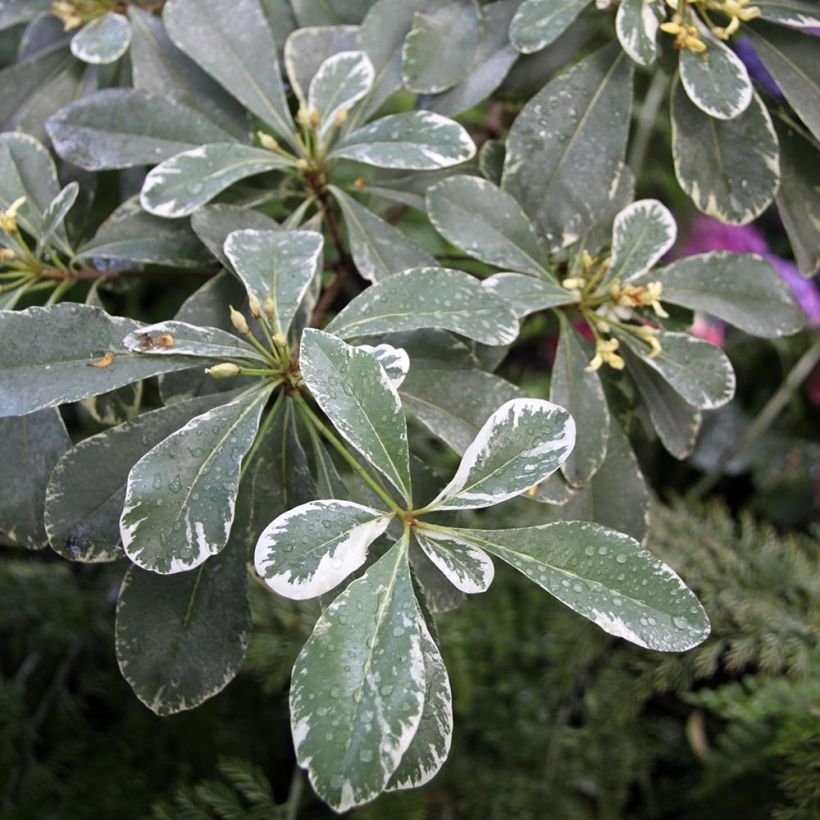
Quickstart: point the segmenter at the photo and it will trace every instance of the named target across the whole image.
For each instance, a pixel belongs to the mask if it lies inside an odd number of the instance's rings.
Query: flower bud
[[[223,378],[235,377],[241,373],[241,369],[237,364],[226,362],[224,363],[220,363],[205,370],[206,374],[218,379]]]
[[[231,321],[235,329],[242,335],[248,335],[250,331],[248,324],[243,314],[235,309],[233,306],[230,306],[230,313]]]
[[[259,319],[261,316],[261,305],[259,300],[255,293],[251,292],[249,295],[249,309],[251,314],[254,319]]]

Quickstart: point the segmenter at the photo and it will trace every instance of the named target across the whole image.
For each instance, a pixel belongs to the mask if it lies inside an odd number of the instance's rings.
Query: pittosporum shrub
[[[820,108],[811,75],[818,42],[802,30],[820,24],[816,6],[806,0],[704,0],[599,2],[419,0],[234,1],[7,0],[0,5],[0,36],[19,56],[2,71],[0,151],[0,445],[4,466],[0,530],[23,548],[51,548],[70,562],[120,561],[126,569],[117,604],[116,648],[122,673],[145,704],[161,716],[193,708],[225,687],[240,668],[249,636],[248,583],[294,599],[319,598],[323,611],[294,666],[290,698],[294,748],[318,795],[338,811],[429,781],[447,758],[453,726],[450,686],[438,648],[434,615],[489,587],[495,558],[508,563],[601,629],[648,649],[676,652],[698,645],[710,631],[705,611],[683,581],[645,547],[649,494],[627,435],[638,423],[678,459],[692,452],[703,413],[731,400],[736,378],[723,351],[686,333],[696,310],[768,339],[799,331],[803,314],[777,271],[759,255],[717,252],[663,263],[676,238],[675,218],[657,199],[635,199],[635,181],[670,75],[673,170],[696,207],[729,223],[746,224],[775,201],[803,272],[818,269],[818,202],[813,181]],[[532,314],[552,317],[559,334],[547,401],[495,374]],[[477,144],[465,125],[491,96],[519,105],[507,137]],[[493,527],[493,508],[518,495],[539,506],[543,523],[514,529]],[[431,436],[461,457],[447,481],[413,454]],[[208,275],[172,317],[162,301],[187,270]],[[637,119],[632,168],[626,166],[635,70],[650,78]],[[735,36],[747,38],[772,76],[754,87]],[[153,324],[107,312],[108,303],[144,317],[146,298],[163,320]],[[441,236],[436,254],[418,240],[422,218]],[[75,403],[70,437],[58,406]],[[543,86],[527,100],[521,87]]]

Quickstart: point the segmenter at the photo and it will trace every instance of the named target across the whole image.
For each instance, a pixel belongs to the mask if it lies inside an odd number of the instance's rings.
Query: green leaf
[[[805,28],[820,27],[820,14],[815,3],[810,0],[756,0],[755,5],[761,10],[761,18],[782,25],[801,29]]]
[[[645,0],[624,0],[618,7],[616,18],[616,32],[621,46],[631,59],[643,66],[648,66],[655,62],[657,55],[657,34],[659,23],[665,18],[665,10],[662,2],[653,2]]]
[[[225,243],[225,252],[246,288],[249,295],[254,294],[262,304],[269,295],[273,300],[273,324],[274,332],[286,335],[312,280],[319,275],[322,259],[323,238],[321,234],[311,231],[278,231],[240,230],[230,234]]]
[[[511,19],[516,9],[516,0],[497,0],[481,6],[482,16],[484,21],[482,37],[477,46],[471,46],[476,51],[472,66],[466,76],[456,85],[426,102],[425,108],[447,116],[455,116],[464,112],[488,98],[501,84],[520,54],[509,43],[507,33]]]
[[[473,176],[458,175],[443,180],[428,190],[426,201],[429,216],[436,229],[450,242],[468,254],[496,267],[528,273],[538,276],[546,276],[549,265],[546,255],[539,242],[533,225],[516,200],[508,193],[486,180]]]
[[[581,345],[573,329],[564,317],[560,316],[561,327],[550,382],[550,400],[568,411],[583,434],[576,438],[575,446],[560,468],[569,483],[575,486],[585,485],[604,461],[609,431],[610,418],[605,395],[597,372],[587,372],[585,369],[590,357]]]
[[[26,201],[16,217],[19,226],[34,237],[41,235],[44,215],[50,204],[59,193],[60,189],[54,164],[47,150],[36,140],[28,135],[17,133],[2,133],[0,137],[0,209],[5,210],[18,198],[25,197]]]
[[[64,223],[69,212],[75,203],[79,192],[79,184],[75,181],[65,186],[55,198],[51,201],[43,214],[41,233],[38,239],[37,246],[38,252],[54,238],[57,240],[57,244],[64,250],[69,250],[70,246],[65,238],[65,230]]]
[[[342,112],[347,113],[353,105],[364,97],[372,86],[375,69],[364,51],[345,51],[337,54],[324,61],[310,83],[308,102],[309,110],[316,110],[319,114],[319,123],[317,131],[320,138],[326,138],[335,126],[336,117]]]
[[[351,585],[324,611],[294,665],[290,696],[291,725],[298,764],[308,770],[312,786],[322,799],[339,813],[373,799],[384,789],[415,736],[421,720],[427,683],[420,633],[421,619],[415,599],[408,565],[406,540],[402,540]]]
[[[123,547],[127,555],[140,567],[162,574],[173,574],[193,569],[224,548],[231,530],[240,480],[240,463],[254,442],[262,410],[271,392],[271,386],[264,384],[252,388],[231,401],[195,418],[152,449],[136,463],[129,475],[120,528]]]
[[[417,590],[417,597],[433,612],[447,612],[456,609],[463,604],[466,599],[466,595],[454,587],[450,582],[430,560],[415,542],[410,544],[409,556],[414,584]]]
[[[730,401],[735,392],[735,376],[730,362],[721,349],[684,333],[661,332],[657,338],[662,350],[652,358],[647,344],[630,333],[614,328],[613,335],[670,384],[686,402],[699,409],[714,409]]]
[[[228,133],[245,143],[250,137],[250,122],[244,107],[230,95],[214,80],[172,43],[160,18],[132,4],[127,8],[132,27],[132,42],[129,53],[133,74],[133,84],[136,89],[162,95],[200,112]]]
[[[164,161],[149,172],[145,180],[140,197],[141,204],[149,213],[166,218],[177,218],[190,215],[234,183],[242,179],[286,166],[287,162],[281,157],[267,150],[233,143],[220,142],[201,146],[178,154]]]
[[[654,556],[628,535],[588,522],[559,522],[540,526],[505,530],[449,530],[463,539],[501,558],[576,612],[590,620],[606,632],[648,649],[669,652],[685,651],[699,644],[708,637],[710,629],[708,618],[698,600],[674,571]]]
[[[61,303],[47,307],[33,307],[23,311],[0,311],[0,417],[22,415],[44,408],[97,395],[145,378],[198,364],[197,360],[185,357],[148,357],[132,353],[123,346],[122,338],[143,326],[134,320],[110,316],[98,307],[73,303]],[[107,352],[114,354],[110,364],[104,365],[101,361]]]
[[[71,41],[71,52],[78,59],[91,64],[106,64],[115,62],[126,53],[130,45],[132,35],[131,26],[127,17],[122,14],[109,12],[83,26],[74,36]]]
[[[202,327],[178,321],[169,321],[143,327],[129,334],[123,341],[124,346],[129,350],[152,356],[182,355],[219,361],[239,359],[249,361],[258,367],[260,363],[264,366],[270,365],[259,351],[244,340],[228,332],[212,327]]]
[[[776,196],[778,212],[784,224],[799,269],[806,277],[815,275],[820,269],[820,195],[820,166],[815,162],[816,148],[795,131],[784,127],[777,127],[778,138],[781,146],[781,181]]]
[[[176,45],[254,114],[270,126],[283,138],[289,141],[294,128],[282,85],[275,41],[267,20],[257,0],[234,0],[227,15],[222,0],[170,0],[164,5],[163,18],[168,34]]]
[[[223,143],[233,138],[202,114],[178,102],[160,95],[132,89],[106,89],[90,95],[69,104],[49,118],[46,129],[57,153],[64,159],[86,170],[95,171],[153,165],[185,151],[195,149],[203,143]],[[240,145],[231,145],[235,149],[241,149]]]
[[[423,618],[419,618],[421,645],[424,662],[426,688],[423,711],[418,728],[398,767],[392,775],[386,786],[387,791],[419,787],[432,780],[447,759],[451,744],[453,727],[452,696],[446,669],[438,648]]]
[[[366,12],[371,0],[292,0],[292,4],[299,26],[327,26],[345,23],[351,24],[360,22]]]
[[[510,399],[520,397],[521,391],[512,384],[497,376],[478,369],[452,369],[441,364],[421,362],[413,357],[411,369],[399,389],[403,406],[434,435],[441,439],[460,454],[468,448],[486,421],[499,406]]]
[[[606,458],[601,466],[584,489],[561,501],[561,506],[546,508],[554,519],[573,520],[588,520],[626,533],[642,543],[648,535],[649,491],[637,460],[630,443],[617,420],[612,417],[610,427]],[[548,489],[555,480],[555,476],[539,488],[535,498],[549,503],[546,498],[539,498],[540,489]]]
[[[209,262],[209,256],[188,225],[181,221],[173,221],[156,217],[145,212],[140,206],[138,196],[127,200],[115,210],[90,239],[81,246],[77,253],[77,259],[103,260],[127,263],[155,264],[179,268],[201,268]]]
[[[795,333],[803,327],[804,316],[788,285],[776,269],[766,260],[753,254],[740,254],[717,251],[678,260],[666,267],[648,274],[637,284],[653,279],[661,282],[663,286],[662,300],[715,316],[753,335],[771,338]]]
[[[462,81],[471,69],[475,56],[475,45],[481,38],[483,28],[480,9],[474,0],[454,0],[438,7],[417,12],[414,17],[412,28],[405,38],[402,50],[402,77],[405,87],[416,93],[429,94],[445,91]]]
[[[342,436],[388,479],[409,504],[412,499],[406,424],[398,395],[386,373],[374,356],[363,350],[350,346],[328,333],[308,328],[302,335],[300,359],[301,373],[314,398]]]
[[[191,225],[198,238],[219,261],[227,268],[231,268],[231,263],[223,248],[230,233],[242,229],[253,229],[259,231],[273,231],[280,230],[278,223],[267,215],[255,210],[231,204],[204,205],[191,216]],[[158,220],[165,224],[169,224],[167,220]]]
[[[769,113],[756,93],[744,114],[727,121],[716,120],[704,114],[691,103],[679,82],[673,88],[671,104],[673,155],[676,176],[681,186],[701,211],[724,222],[738,225],[747,224],[761,214],[771,203],[779,183],[778,143]]]
[[[521,52],[527,54],[538,51],[555,41],[562,34],[578,15],[588,4],[590,0],[523,0],[510,25],[509,33],[512,44]]]
[[[656,200],[649,199],[635,202],[617,214],[613,223],[611,261],[606,276],[606,281],[619,279],[623,282],[636,278],[650,270],[666,253],[674,245],[677,235],[677,228],[674,218],[667,208]]]
[[[169,715],[193,708],[220,692],[235,677],[242,663],[251,633],[251,622],[247,596],[247,546],[249,537],[247,516],[236,518],[226,550],[194,571],[169,577],[130,567],[120,589],[117,605],[115,633],[117,659],[121,671],[139,699],[157,715]]]
[[[472,545],[450,536],[449,530],[428,527],[422,522],[413,530],[418,544],[432,562],[455,587],[466,594],[474,594],[485,592],[491,585],[494,575],[494,567],[492,561],[486,553]]]
[[[255,553],[255,564],[258,574],[273,591],[285,597],[298,600],[314,598],[332,590],[366,562],[368,546],[387,530],[391,518],[384,512],[347,501],[323,500],[309,502],[285,512],[267,526],[257,543]]]
[[[48,539],[44,522],[44,509],[47,485],[52,470],[60,458],[72,445],[59,411],[49,408],[26,416],[0,419],[0,462],[5,466],[0,484],[0,530],[12,541],[30,549],[39,549],[47,545]]]
[[[454,121],[431,112],[423,111],[413,111],[383,117],[348,134],[331,152],[330,158],[346,158],[377,167],[413,170],[431,170],[453,166],[471,159],[476,154],[476,147],[466,130]]]
[[[689,456],[694,449],[702,418],[700,411],[685,402],[677,392],[657,373],[645,364],[626,347],[622,352],[629,372],[637,386],[647,410],[652,425],[665,448],[676,458],[683,459]]]
[[[679,53],[680,81],[690,100],[701,110],[711,117],[721,120],[731,120],[743,113],[751,103],[753,92],[752,84],[745,66],[738,56],[697,21],[699,36],[706,46],[706,51],[698,53],[684,47]]]
[[[120,539],[119,522],[124,502],[128,474],[136,462],[147,452],[196,416],[225,401],[219,397],[189,399],[140,415],[118,426],[85,439],[62,456],[51,474],[45,494],[45,525],[51,547],[62,557],[68,560],[93,563],[114,560],[124,556]]]
[[[357,35],[358,31],[357,26],[316,26],[310,27],[298,28],[289,34],[284,45],[284,63],[288,78],[299,102],[307,107],[308,103],[308,92],[310,85],[323,63],[330,58],[343,52],[350,52],[358,49]]]
[[[594,255],[598,253],[603,247],[611,244],[614,221],[618,214],[635,201],[635,176],[628,166],[622,165],[613,196],[593,224],[584,233],[577,243],[579,249],[583,249]]]
[[[502,186],[515,197],[541,230],[551,251],[569,245],[591,226],[606,207],[618,181],[625,152],[631,114],[633,64],[615,43],[593,53],[549,83],[522,108],[509,133]]]
[[[358,348],[366,351],[379,361],[394,388],[398,390],[406,377],[410,367],[410,362],[407,352],[401,348],[396,348],[388,344],[380,344],[376,346],[366,345],[358,345]]]
[[[511,309],[482,288],[479,280],[460,271],[441,268],[425,267],[410,269],[389,277],[368,288],[345,307],[327,327],[328,332],[346,338],[426,328],[439,328],[452,331],[485,344],[500,345],[511,343],[518,335],[518,322]]]
[[[415,267],[436,265],[436,259],[422,247],[403,233],[341,190],[332,185],[327,187],[339,203],[347,228],[350,251],[360,275],[371,282],[376,282],[398,272]]]
[[[749,38],[761,60],[774,79],[791,106],[807,126],[815,138],[820,140],[820,85],[817,78],[818,43],[815,36],[791,31],[775,26],[758,23],[748,31]],[[820,14],[816,25],[820,26]]]
[[[519,273],[500,273],[489,277],[481,283],[485,289],[510,305],[514,313],[519,319],[536,312],[550,308],[577,303],[578,299],[577,293],[566,289],[550,281]]]
[[[566,459],[575,444],[575,422],[565,410],[549,402],[535,399],[519,398],[505,403],[487,420],[464,454],[455,476],[436,498],[419,512],[482,508],[500,503],[523,493],[555,472]]]

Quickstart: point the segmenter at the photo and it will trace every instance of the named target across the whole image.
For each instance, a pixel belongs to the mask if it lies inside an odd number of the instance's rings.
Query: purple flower
[[[796,300],[801,307],[806,317],[807,323],[812,327],[820,327],[820,294],[817,287],[813,281],[802,276],[792,261],[770,254],[764,254],[767,259],[778,271],[791,290]]]
[[[766,254],[770,248],[761,230],[754,225],[734,226],[725,224],[711,217],[700,214],[694,219],[686,240],[674,253],[675,258],[694,255],[719,250],[725,250],[737,253],[751,253]]]
[[[752,80],[768,93],[781,101],[784,97],[778,85],[757,54],[747,37],[739,37],[733,43],[734,49],[737,55],[745,65]]]

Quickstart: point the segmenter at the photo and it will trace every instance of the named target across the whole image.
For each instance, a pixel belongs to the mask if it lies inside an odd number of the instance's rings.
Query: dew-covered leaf
[[[75,181],[65,186],[55,198],[49,204],[43,215],[41,232],[38,238],[37,248],[41,249],[54,238],[63,250],[69,249],[70,245],[64,240],[65,232],[64,223],[69,212],[76,202],[79,192],[79,184]]]
[[[325,61],[342,52],[350,52],[358,49],[358,26],[328,26],[308,26],[296,29],[289,34],[284,45],[283,58],[286,72],[292,88],[301,104],[307,106],[309,86]]]
[[[258,574],[274,592],[288,598],[300,600],[317,597],[334,589],[352,573],[364,564],[370,544],[386,530],[391,520],[385,512],[348,501],[338,500],[321,500],[309,502],[289,510],[270,523],[261,534],[255,548],[255,564]]]
[[[340,339],[322,331],[308,328],[302,335],[300,362],[302,376],[318,404],[344,438],[390,481],[408,503],[412,500],[407,431],[399,396],[378,360],[368,352],[348,345]]]
[[[488,555],[480,549],[471,544],[453,536],[449,530],[427,527],[422,523],[413,530],[418,543],[427,556],[450,582],[458,589],[467,594],[474,594],[486,591],[491,584],[494,576],[494,565]]]
[[[39,549],[46,546],[48,541],[44,520],[44,508],[49,477],[55,464],[71,446],[71,441],[59,412],[52,407],[28,415],[0,419],[0,463],[4,465],[0,482],[0,530],[12,541],[30,549]]]
[[[527,54],[538,51],[555,41],[567,28],[584,8],[589,4],[589,0],[523,0],[510,25],[509,33],[512,44],[520,51]]]
[[[221,128],[244,142],[250,138],[250,122],[245,108],[208,74],[174,45],[167,33],[161,19],[155,15],[132,4],[127,8],[132,27],[132,42],[129,52],[133,74],[133,84],[136,89],[162,95],[179,102],[202,113]]]
[[[701,412],[684,401],[681,397],[656,371],[649,367],[627,348],[622,351],[629,373],[635,382],[648,412],[651,423],[664,447],[676,458],[683,459],[690,455],[695,446],[702,419]]]
[[[567,320],[560,316],[561,327],[550,382],[550,400],[568,411],[577,424],[581,434],[576,437],[575,446],[562,465],[562,472],[570,484],[577,486],[586,484],[603,462],[606,452],[610,421],[606,398],[597,372],[586,372],[585,368],[590,358]]]
[[[294,665],[290,694],[291,725],[298,763],[308,770],[311,783],[318,795],[339,813],[369,801],[382,792],[410,746],[420,724],[427,686],[421,639],[421,618],[414,595],[407,557],[407,545],[405,540],[395,545],[360,578],[349,585],[323,613]]]
[[[234,138],[199,112],[181,103],[157,94],[131,89],[118,88],[99,91],[69,104],[50,117],[46,125],[46,129],[57,153],[64,159],[90,172],[156,164],[185,151],[192,150],[204,143],[224,143]],[[240,145],[231,145],[236,150]]]
[[[465,451],[455,476],[439,495],[423,509],[431,511],[474,509],[495,505],[521,494],[556,471],[566,459],[575,444],[575,422],[566,410],[543,400],[520,398],[505,403],[484,424],[475,439]]]
[[[228,237],[224,245],[225,252],[249,294],[253,293],[262,304],[269,295],[273,300],[273,331],[286,335],[311,282],[318,274],[322,260],[323,239],[321,234],[311,231],[277,231],[248,229],[233,232]]]
[[[421,640],[421,648],[424,660],[426,690],[423,710],[419,726],[398,767],[386,785],[387,791],[419,787],[430,781],[442,767],[448,756],[451,744],[453,727],[452,696],[448,675],[441,655],[423,617],[419,617],[419,625]]]
[[[170,0],[164,6],[163,19],[169,35],[176,45],[254,114],[270,126],[284,139],[289,139],[294,128],[283,89],[278,61],[276,44],[266,17],[257,0],[233,0],[228,14],[222,0]]]
[[[514,196],[541,230],[551,250],[571,244],[591,225],[607,205],[619,179],[629,130],[634,65],[615,43],[593,53],[547,84],[520,112],[509,133],[502,186]]]
[[[229,234],[241,229],[252,229],[260,231],[275,231],[280,229],[278,223],[267,215],[255,210],[231,204],[212,204],[199,209],[191,216],[191,226],[199,239],[218,260],[227,268],[231,268],[231,262],[223,249]],[[158,220],[167,224],[168,220]]]
[[[518,321],[510,308],[481,287],[481,283],[473,277],[460,271],[441,268],[426,267],[407,270],[389,277],[368,288],[348,304],[327,327],[327,331],[343,338],[348,338],[426,328],[439,328],[451,331],[485,344],[500,345],[511,343],[518,335]]]
[[[348,112],[352,106],[366,95],[372,86],[375,69],[364,51],[347,51],[336,54],[324,61],[310,83],[308,102],[309,110],[316,110],[320,116],[317,131],[320,138],[326,138],[336,124],[336,117],[342,112]]]
[[[611,262],[606,275],[606,281],[619,279],[623,282],[635,278],[648,271],[662,258],[675,242],[677,234],[677,228],[674,218],[668,209],[656,200],[649,199],[634,202],[618,214],[613,222]]]
[[[402,77],[405,87],[414,92],[422,94],[440,93],[454,86],[465,78],[473,65],[476,43],[481,39],[482,31],[481,10],[475,0],[454,0],[415,13],[412,28],[405,38],[402,50]]]
[[[676,573],[628,535],[588,522],[558,522],[539,526],[504,530],[452,530],[462,538],[507,562],[566,605],[610,634],[625,639],[642,647],[658,651],[677,652],[692,648],[707,638],[711,628],[701,604]]]
[[[616,18],[616,31],[620,44],[633,61],[647,67],[654,62],[657,56],[657,33],[660,22],[664,19],[665,11],[662,0],[623,0],[618,7]]]
[[[680,83],[673,87],[671,106],[673,159],[677,178],[681,186],[701,211],[724,222],[740,225],[750,222],[762,213],[771,203],[777,189],[780,177],[777,139],[769,113],[757,94],[753,94],[752,101],[744,113],[730,120],[716,120],[703,113],[688,98]]]
[[[499,273],[486,278],[482,284],[485,289],[510,305],[517,318],[523,318],[529,314],[550,308],[577,303],[578,299],[577,293],[566,289],[550,281],[529,275],[514,273]]]
[[[242,179],[286,166],[287,162],[271,151],[235,143],[220,142],[204,145],[179,153],[164,161],[149,172],[145,180],[140,197],[141,204],[149,213],[166,218],[177,218],[190,215],[234,183]]]
[[[358,347],[374,356],[380,363],[394,388],[398,390],[406,377],[410,367],[409,354],[404,350],[385,343],[374,346],[368,345],[359,345]]]
[[[258,367],[260,363],[265,366],[269,364],[259,351],[241,338],[218,328],[202,327],[179,321],[167,321],[144,327],[127,335],[122,342],[128,350],[152,356],[182,355],[219,361],[239,359],[249,361]]]
[[[51,474],[45,496],[45,525],[51,547],[61,556],[70,561],[93,562],[111,561],[123,557],[119,526],[129,472],[137,461],[147,452],[192,419],[227,399],[219,397],[189,399],[139,415],[129,421],[83,440],[60,458]]]
[[[129,475],[120,528],[123,547],[129,558],[142,568],[162,574],[175,574],[193,569],[224,548],[228,538],[234,518],[242,461],[254,441],[262,411],[272,389],[268,384],[244,392],[228,403],[212,409],[193,419],[152,449],[136,463]]]
[[[792,334],[800,330],[804,322],[803,314],[789,287],[778,271],[766,260],[753,254],[739,254],[722,251],[714,252],[680,259],[663,268],[647,274],[644,278],[661,281],[663,288],[662,299],[700,312],[708,313],[751,334],[769,338]]]
[[[89,240],[82,245],[77,252],[77,259],[100,260],[128,263],[155,264],[178,268],[200,268],[208,263],[209,255],[187,223],[159,218],[147,213],[141,208],[137,197],[133,197],[118,207]]]
[[[417,243],[353,198],[334,186],[328,186],[341,208],[348,234],[350,251],[360,275],[371,282],[376,282],[393,274],[411,268],[422,266],[435,266],[436,259]]]
[[[350,133],[331,152],[331,157],[350,159],[377,167],[412,170],[431,170],[448,167],[467,161],[475,155],[476,147],[466,130],[456,122],[433,112],[423,111],[412,111],[383,117]]]
[[[672,386],[686,402],[699,409],[714,409],[730,401],[734,394],[735,386],[735,375],[730,361],[721,349],[684,333],[661,332],[657,338],[662,350],[652,358],[648,345],[633,335],[616,329],[613,333],[619,340]]]
[[[55,166],[48,151],[34,138],[23,133],[0,133],[0,209],[7,210],[12,203],[23,196],[26,201],[17,213],[17,222],[22,229],[34,236],[39,236],[42,231],[44,215],[50,204],[59,193],[60,189]]]
[[[239,515],[231,530],[231,536],[223,552],[194,571],[166,577],[132,566],[127,572],[118,596],[115,633],[117,659],[121,671],[139,699],[155,713],[164,716],[194,708],[226,687],[239,671],[250,639],[251,623],[247,591],[247,552],[249,537],[248,515]]]
[[[22,415],[44,408],[97,395],[148,377],[194,365],[198,360],[187,357],[147,357],[128,351],[121,342],[124,337],[142,326],[140,322],[108,315],[98,307],[67,302],[45,307],[33,307],[23,311],[0,311],[0,417]],[[107,353],[113,354],[107,363]]]
[[[71,41],[71,52],[78,59],[91,64],[104,64],[113,63],[125,54],[131,42],[132,34],[130,22],[125,15],[114,12],[109,12],[85,25],[75,34]]]
[[[545,252],[540,245],[533,225],[513,196],[488,181],[476,176],[457,175],[446,179],[429,188],[426,199],[428,214],[435,228],[450,242],[465,252],[491,265],[513,271],[520,271],[538,276],[544,275],[549,265]]]
[[[747,34],[761,60],[792,107],[808,127],[815,139],[820,140],[820,84],[817,77],[818,53],[819,46],[816,36],[787,30],[780,27],[757,23]],[[820,12],[816,25],[820,28]]]

